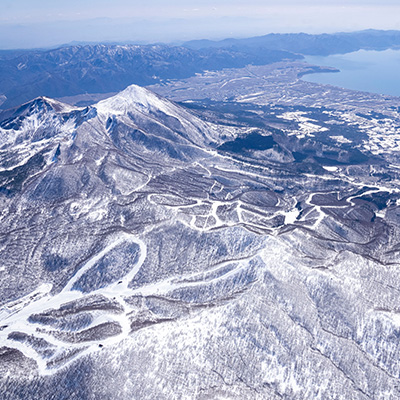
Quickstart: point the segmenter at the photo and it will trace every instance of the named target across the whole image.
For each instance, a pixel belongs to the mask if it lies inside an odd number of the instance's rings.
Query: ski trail
[[[47,375],[55,373],[58,369],[74,361],[78,358],[99,350],[99,340],[103,346],[116,344],[127,337],[131,331],[128,313],[130,309],[125,302],[124,297],[134,294],[132,290],[128,288],[130,282],[141,268],[147,256],[147,247],[143,241],[129,234],[124,233],[85,263],[74,276],[70,279],[61,292],[51,295],[52,284],[42,284],[36,290],[20,299],[9,303],[0,309],[0,347],[7,347],[16,349],[30,359],[36,361],[39,375]],[[110,300],[119,303],[123,311],[119,314],[103,314],[95,318],[84,330],[98,326],[105,323],[118,323],[121,329],[121,333],[98,340],[91,340],[79,343],[68,342],[56,336],[57,328],[30,322],[28,318],[35,314],[40,314],[49,310],[58,310],[63,304],[95,295],[102,295]],[[72,288],[74,284],[102,258],[109,252],[124,242],[138,244],[140,253],[137,261],[131,270],[117,282],[111,284],[104,288],[97,289],[86,294]],[[45,358],[31,345],[23,341],[13,340],[9,335],[15,331],[37,339],[44,339],[49,344],[49,348],[53,346],[57,350],[52,357]],[[83,350],[60,365],[48,366],[50,362],[65,351],[74,350]]]
[[[116,345],[123,340],[129,337],[131,330],[130,314],[133,308],[126,301],[127,297],[135,295],[164,295],[179,288],[192,287],[219,282],[241,272],[257,254],[241,259],[225,261],[216,265],[208,271],[192,273],[184,276],[174,277],[136,289],[129,288],[129,284],[141,268],[147,256],[147,246],[143,241],[132,235],[124,233],[87,261],[58,294],[51,295],[52,284],[44,284],[28,295],[7,304],[0,312],[0,347],[6,347],[16,349],[28,358],[36,362],[39,375],[51,375],[80,358],[97,352],[102,348]],[[119,245],[126,242],[137,244],[139,248],[139,256],[131,270],[117,282],[112,283],[106,287],[84,293],[73,288],[75,283],[103,257]],[[86,326],[76,331],[55,327],[50,324],[43,324],[31,321],[30,317],[35,314],[41,314],[47,311],[60,309],[61,305],[78,300],[82,300],[95,295],[101,295],[111,302],[120,304],[120,310],[116,312],[109,312],[95,313],[91,322]],[[118,326],[119,332],[111,331],[109,336],[93,339],[72,341],[64,335],[78,334],[108,323]],[[48,344],[36,346],[34,340],[45,340]],[[20,333],[28,337],[21,336],[21,340],[13,338],[12,333]],[[43,353],[47,349],[55,352],[49,356]],[[217,202],[211,214],[216,215]]]

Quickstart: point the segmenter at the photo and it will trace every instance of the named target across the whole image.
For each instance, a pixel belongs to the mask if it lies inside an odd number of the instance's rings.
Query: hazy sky
[[[134,41],[149,42],[162,41],[167,42],[203,38],[218,39],[228,37],[241,37],[259,35],[275,32],[305,32],[314,33],[358,30],[371,28],[380,29],[400,29],[400,0],[308,0],[304,1],[286,0],[250,0],[246,1],[232,0],[112,0],[1,0],[0,15],[0,48],[20,48],[52,46],[73,41]]]

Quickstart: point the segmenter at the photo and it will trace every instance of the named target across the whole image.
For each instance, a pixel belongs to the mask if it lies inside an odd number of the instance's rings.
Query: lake
[[[302,79],[311,82],[333,85],[350,89],[390,95],[400,96],[400,50],[388,50],[380,51],[361,50],[351,53],[326,56],[306,56],[305,60],[311,64],[335,67],[341,70],[339,73],[321,73],[306,75]]]

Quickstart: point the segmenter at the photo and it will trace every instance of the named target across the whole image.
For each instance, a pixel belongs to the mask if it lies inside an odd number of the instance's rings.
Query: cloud
[[[314,33],[358,30],[371,28],[380,29],[399,29],[400,3],[396,0],[383,0],[379,2],[371,0],[306,0],[302,1],[288,0],[275,1],[261,0],[250,0],[246,3],[242,0],[172,0],[168,3],[164,0],[116,0],[112,2],[104,0],[71,0],[67,3],[44,0],[35,3],[30,0],[3,0],[5,3],[0,16],[0,48],[43,47],[76,41],[143,41],[148,42],[167,41],[181,41],[200,38],[219,39],[226,37],[244,37],[266,34],[272,32],[305,32]]]
[[[52,22],[57,14],[61,14],[63,19],[72,20],[79,18],[85,19],[102,17],[119,18],[127,17],[132,18],[178,18],[187,17],[188,10],[192,10],[199,16],[205,17],[214,15],[230,17],[236,16],[240,17],[247,16],[258,17],[279,10],[290,13],[290,9],[312,10],[316,8],[324,9],[351,10],[352,7],[360,7],[361,13],[364,7],[372,7],[379,9],[397,6],[399,4],[398,0],[307,0],[300,1],[296,0],[249,0],[245,2],[241,0],[171,0],[167,2],[163,0],[115,0],[111,2],[107,0],[71,0],[64,2],[49,0],[34,1],[30,0],[3,0],[0,21],[29,22]],[[52,17],[48,17],[49,13]]]

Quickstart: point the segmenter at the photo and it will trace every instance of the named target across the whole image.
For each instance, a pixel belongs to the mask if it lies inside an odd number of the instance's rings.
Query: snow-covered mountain
[[[90,45],[72,45],[49,50],[35,50],[0,52],[0,108],[5,109],[29,101],[37,96],[45,95],[57,98],[87,94],[117,93],[130,84],[147,85],[171,79],[177,79],[194,75],[205,70],[216,70],[235,67],[243,67],[249,64],[266,64],[286,59],[297,59],[302,57],[292,53],[276,50],[266,50],[258,54],[232,49],[207,49],[198,51],[179,46],[157,45],[129,45],[94,44]]]
[[[124,164],[135,163],[138,158],[151,164],[160,161],[162,167],[206,156],[213,151],[211,147],[222,143],[222,139],[232,136],[234,130],[204,122],[180,107],[143,88],[133,85],[117,95],[101,102],[92,107],[83,108],[73,107],[45,97],[36,99],[19,107],[3,112],[0,117],[1,169],[4,190],[12,191],[15,184],[15,176],[19,175],[16,183],[21,186],[22,169],[35,175],[40,167],[44,173],[52,174],[54,170],[66,171],[67,176],[71,171],[69,169],[81,164],[99,170],[107,163],[107,157],[124,159]],[[145,162],[140,168],[137,178],[141,182],[152,170],[154,166],[148,167]],[[69,163],[68,169],[64,163]]]
[[[356,158],[346,144],[326,145],[324,130],[314,130],[312,139],[300,139],[244,122],[238,116],[230,115],[231,123],[209,123],[186,109],[138,86],[131,86],[117,95],[87,108],[72,107],[44,97],[0,114],[0,388],[3,399],[281,399],[395,399],[399,397],[398,293],[399,179],[398,166],[388,166],[388,159],[365,152]]]

